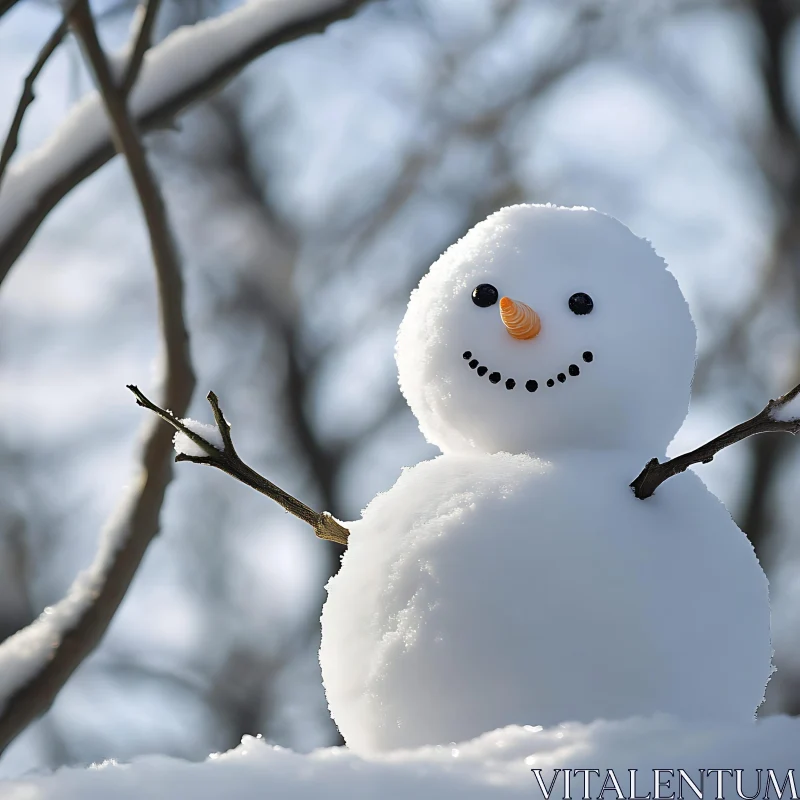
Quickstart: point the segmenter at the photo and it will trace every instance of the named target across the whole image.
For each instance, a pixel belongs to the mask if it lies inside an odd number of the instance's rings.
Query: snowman
[[[637,500],[628,485],[651,457],[661,457],[686,415],[695,360],[695,327],[677,282],[650,245],[612,218],[591,209],[519,204],[494,213],[444,253],[414,290],[396,342],[400,386],[425,435],[443,454],[404,471],[395,485],[372,501],[350,528],[349,545],[339,573],[330,581],[322,618],[321,669],[331,712],[349,747],[364,752],[462,741],[508,724],[544,725],[665,712],[687,719],[753,720],[771,672],[770,618],[767,582],[751,546],[723,506],[692,471],[670,478],[650,499]]]

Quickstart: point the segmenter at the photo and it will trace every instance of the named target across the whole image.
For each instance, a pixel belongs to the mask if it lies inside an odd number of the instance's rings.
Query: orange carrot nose
[[[512,337],[522,340],[532,339],[540,333],[541,329],[540,317],[534,310],[524,303],[512,300],[508,297],[502,297],[500,301],[500,312],[501,320]]]

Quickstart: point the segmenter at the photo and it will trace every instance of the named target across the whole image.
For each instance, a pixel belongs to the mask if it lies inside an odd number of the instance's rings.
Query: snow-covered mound
[[[372,500],[360,520],[348,524],[352,532],[339,574],[328,583],[328,599],[323,610],[320,661],[330,709],[349,747],[361,753],[461,741],[506,725],[544,725],[667,713],[686,719],[752,721],[771,671],[770,619],[767,582],[747,538],[736,527],[727,511],[693,472],[675,476],[646,501],[636,499],[627,484],[639,467],[626,453],[577,451],[546,462],[527,455],[445,455],[405,470],[393,489]]]
[[[753,796],[764,797],[769,784],[769,797],[777,797],[769,769],[782,787],[789,771],[797,768],[800,719],[773,717],[756,724],[712,728],[688,725],[667,717],[558,726],[549,730],[511,727],[488,733],[468,743],[389,753],[370,758],[360,757],[344,748],[324,749],[305,756],[270,746],[262,740],[246,737],[237,749],[196,764],[165,757],[145,757],[127,765],[108,763],[86,769],[64,768],[51,775],[0,782],[0,799],[7,800],[235,800],[368,800],[501,800],[505,798],[544,798],[533,769],[537,770],[546,790],[555,776],[551,798],[563,798],[563,770],[597,770],[601,774],[588,773],[591,797],[620,797],[611,787],[600,793],[611,769],[625,798],[630,796],[630,770],[636,769],[636,794],[655,796],[653,770],[660,770],[661,797],[678,796],[679,769],[700,788],[700,770],[713,770],[703,775],[704,797],[717,798],[717,779],[722,780],[723,798],[736,798],[737,769],[743,795]],[[583,772],[571,777],[572,798],[583,797]],[[692,800],[698,796],[684,780],[683,796]],[[791,783],[787,783],[782,797],[792,798]]]

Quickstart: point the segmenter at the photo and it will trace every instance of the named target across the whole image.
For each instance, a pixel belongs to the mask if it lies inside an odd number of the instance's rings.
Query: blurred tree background
[[[399,393],[392,354],[395,332],[412,288],[437,256],[476,222],[503,205],[522,201],[594,206],[622,220],[665,256],[689,300],[700,335],[691,415],[669,452],[687,450],[754,413],[800,379],[800,3],[792,0],[376,0],[319,34],[274,49],[167,128],[145,136],[182,253],[192,351],[199,382],[191,416],[209,421],[203,394],[212,388],[220,395],[242,457],[292,494],[347,521],[397,478],[400,468],[433,455]],[[0,760],[0,774],[158,752],[194,759],[234,746],[248,732],[303,751],[339,741],[326,709],[316,658],[324,583],[337,568],[341,551],[255,493],[212,470],[179,464],[162,513],[162,528],[107,636],[62,691],[51,711],[22,735]],[[158,343],[155,294],[146,233],[125,164],[117,158],[76,188],[48,217],[0,290],[0,639],[25,625],[59,598],[95,552],[98,534],[131,474],[134,440],[143,415],[124,388],[130,381],[151,389]],[[765,434],[723,452],[699,473],[751,537],[772,584],[776,665],[764,712],[800,713],[800,539],[796,532],[800,449],[790,438]],[[0,122],[11,123],[22,80],[60,15],[58,2],[23,0],[0,18]],[[43,72],[20,138],[22,154],[40,145],[69,107],[94,88],[74,40],[68,39]],[[155,38],[238,4],[197,0],[164,0]],[[124,45],[136,3],[108,0],[92,4],[109,51]],[[663,575],[665,591],[680,591],[680,575]]]

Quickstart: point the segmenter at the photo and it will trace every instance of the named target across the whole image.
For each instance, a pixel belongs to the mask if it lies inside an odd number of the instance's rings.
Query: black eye
[[[494,305],[498,299],[498,291],[493,285],[484,283],[477,286],[472,293],[472,299],[475,305],[484,308]]]
[[[570,310],[577,315],[585,315],[590,313],[593,309],[593,300],[588,294],[581,292],[573,294],[570,298],[568,302]]]

